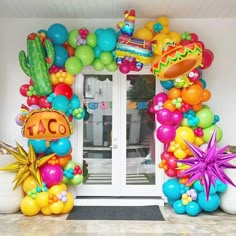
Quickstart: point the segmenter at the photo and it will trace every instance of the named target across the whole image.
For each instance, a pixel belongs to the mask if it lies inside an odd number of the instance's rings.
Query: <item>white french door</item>
[[[74,159],[81,163],[85,160],[88,165],[88,175],[83,184],[76,187],[76,195],[80,197],[148,197],[162,197],[162,191],[163,175],[157,166],[162,149],[162,145],[158,142],[155,142],[155,122],[151,121],[146,113],[148,99],[152,98],[157,91],[156,79],[150,75],[149,71],[144,69],[142,72],[125,75],[118,72],[113,73],[105,72],[101,73],[95,72],[91,69],[87,69],[84,73],[77,76],[77,81],[75,87],[76,92],[86,108],[88,113],[85,120],[76,121],[74,127],[74,133],[72,138],[74,142],[73,151]]]

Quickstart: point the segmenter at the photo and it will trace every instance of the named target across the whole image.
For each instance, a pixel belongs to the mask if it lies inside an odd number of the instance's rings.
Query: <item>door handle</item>
[[[109,146],[110,148],[115,149],[117,148],[117,145],[113,145]]]

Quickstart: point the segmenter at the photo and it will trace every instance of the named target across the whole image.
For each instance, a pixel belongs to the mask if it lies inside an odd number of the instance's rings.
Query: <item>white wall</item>
[[[82,27],[87,27],[90,31],[94,31],[98,28],[105,28],[110,27],[115,28],[117,23],[122,19],[113,20],[105,19],[107,20],[56,19],[0,19],[0,30],[1,34],[0,39],[0,99],[1,103],[0,110],[0,140],[4,141],[10,144],[14,145],[16,141],[25,146],[26,140],[21,135],[21,127],[15,124],[15,115],[20,112],[20,107],[22,103],[26,104],[26,99],[20,95],[19,90],[21,85],[28,82],[29,78],[24,74],[19,65],[18,60],[18,55],[19,51],[26,48],[26,38],[29,33],[36,32],[41,29],[48,29],[49,26],[55,23],[61,23],[65,25],[68,30],[75,29]],[[207,87],[211,92],[212,96],[208,104],[214,113],[219,115],[221,120],[218,124],[222,129],[224,136],[221,145],[229,144],[236,145],[236,108],[235,104],[236,100],[236,78],[234,70],[236,68],[235,57],[236,51],[235,47],[236,29],[236,19],[204,19],[200,20],[194,19],[170,19],[170,27],[172,31],[176,31],[182,33],[186,31],[198,33],[201,41],[205,42],[205,46],[213,51],[215,59],[211,67],[204,71],[203,77],[207,82]],[[149,19],[137,19],[136,24],[136,29],[143,26]]]

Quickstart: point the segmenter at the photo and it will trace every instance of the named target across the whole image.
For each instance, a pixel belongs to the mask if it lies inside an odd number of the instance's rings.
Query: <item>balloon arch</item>
[[[163,192],[176,213],[196,216],[202,211],[212,212],[218,208],[220,203],[220,193],[225,191],[228,183],[235,185],[224,172],[223,168],[232,168],[228,161],[236,157],[225,153],[226,147],[217,150],[217,144],[222,139],[223,133],[217,123],[220,119],[205,103],[212,97],[204,78],[204,71],[210,67],[214,59],[212,51],[206,47],[195,32],[186,32],[182,33],[171,31],[168,18],[164,16],[152,21],[148,21],[143,27],[135,30],[135,10],[124,11],[124,21],[118,24],[118,30],[111,28],[98,28],[95,32],[91,32],[85,27],[68,31],[64,24],[57,23],[50,25],[48,29],[29,34],[27,38],[27,53],[22,50],[19,54],[19,62],[24,73],[29,77],[29,81],[20,87],[20,94],[26,98],[26,105],[21,105],[21,111],[16,117],[16,123],[22,127],[22,135],[28,139],[29,152],[26,151],[17,143],[18,150],[10,153],[18,160],[15,164],[1,169],[17,171],[16,186],[22,185],[26,195],[21,203],[21,209],[24,215],[35,215],[40,212],[45,215],[67,213],[73,208],[73,198],[71,193],[67,192],[67,185],[76,185],[81,184],[88,173],[86,163],[78,163],[74,162],[71,154],[72,148],[69,138],[73,131],[71,125],[72,120],[86,119],[86,110],[77,95],[73,91],[72,86],[75,80],[75,75],[83,72],[83,67],[90,65],[97,71],[107,70],[111,72],[118,70],[125,74],[134,71],[141,71],[144,64],[150,65],[151,70],[160,82],[165,92],[157,93],[148,104],[148,110],[150,117],[155,115],[158,126],[156,130],[156,138],[163,143],[164,148],[159,165],[169,178],[163,185]]]

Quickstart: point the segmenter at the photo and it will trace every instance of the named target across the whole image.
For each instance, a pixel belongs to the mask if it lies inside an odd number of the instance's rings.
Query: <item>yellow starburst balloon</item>
[[[32,176],[35,180],[38,185],[43,189],[42,181],[40,173],[39,168],[55,155],[55,153],[42,157],[38,160],[37,157],[33,148],[32,144],[30,144],[28,153],[24,150],[22,146],[17,143],[17,151],[15,151],[11,149],[7,149],[7,151],[18,161],[4,167],[0,168],[0,171],[10,171],[17,172],[17,173],[13,181],[15,184],[14,189],[18,187],[19,185],[23,183],[24,180],[30,176]]]

